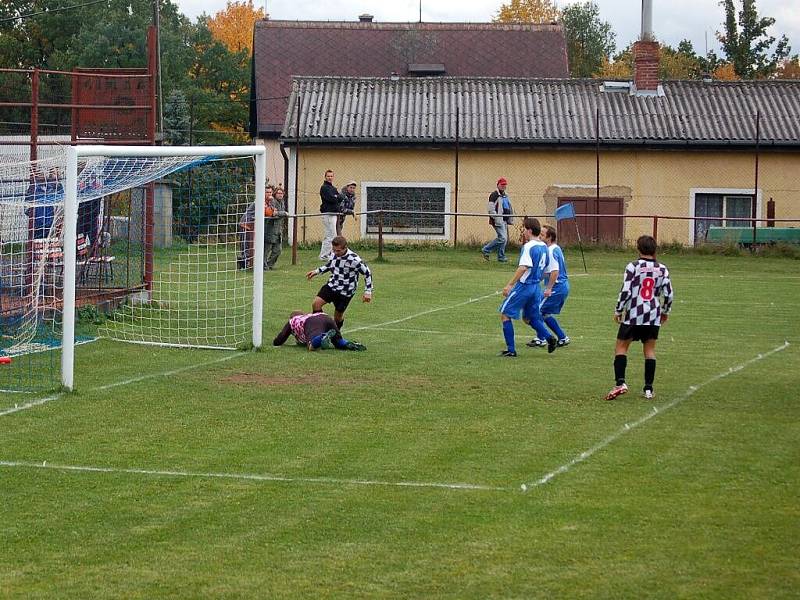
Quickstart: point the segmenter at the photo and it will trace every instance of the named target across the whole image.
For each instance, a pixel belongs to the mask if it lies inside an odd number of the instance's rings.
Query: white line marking
[[[523,492],[533,488],[547,483],[555,477],[566,472],[579,463],[584,461],[617,440],[626,433],[647,422],[653,417],[674,407],[690,397],[702,388],[741,370],[771,355],[784,350],[790,345],[786,340],[783,345],[774,348],[766,353],[760,354],[705,381],[699,384],[690,386],[685,393],[659,408],[654,406],[652,410],[636,421],[624,424],[619,430],[563,465],[545,475],[533,483],[523,483],[520,487]]]
[[[401,481],[397,482],[363,479],[345,479],[322,477],[293,477],[264,474],[246,474],[160,470],[52,464],[33,462],[11,461],[0,461],[0,467],[16,468],[49,469],[63,471],[117,474],[126,474],[171,477],[204,478],[294,483],[318,483],[336,485],[350,485],[419,488],[433,488],[455,490],[482,491],[512,491],[507,487],[499,487],[465,483],[449,483]]]
[[[12,408],[5,409],[0,412],[0,417],[4,416],[39,406],[61,398],[65,394],[59,393],[54,395],[42,398],[20,405],[16,405]]]
[[[200,367],[212,365],[228,361],[240,356],[244,353],[237,352],[237,353],[229,355],[209,361],[190,365],[169,371],[153,374],[144,375],[126,380],[93,388],[88,391],[102,391],[158,377],[167,377],[198,368]]]
[[[237,353],[229,355],[209,361],[193,364],[169,371],[145,375],[130,379],[89,389],[88,392],[104,391],[109,389],[160,377],[168,377],[186,371],[227,361],[242,355],[244,353]],[[0,417],[37,407],[59,399],[67,395],[63,392],[56,394],[19,405],[0,411]]]
[[[388,331],[425,334],[438,335],[456,335],[459,337],[487,337],[498,338],[501,332],[490,333],[474,332],[457,332],[457,334],[452,331],[446,331],[406,328],[397,328],[377,326],[373,326],[373,330],[384,331]],[[532,328],[522,332],[515,332],[515,339],[520,340],[528,340],[536,335]],[[718,347],[718,343],[713,346]]]
[[[348,330],[347,333],[369,329],[372,329],[392,325],[410,320],[422,316],[446,310],[448,310],[480,301],[499,295],[501,291],[497,291],[477,298],[473,298],[459,303],[447,306],[431,309],[402,318],[384,323],[369,325],[354,328]]]

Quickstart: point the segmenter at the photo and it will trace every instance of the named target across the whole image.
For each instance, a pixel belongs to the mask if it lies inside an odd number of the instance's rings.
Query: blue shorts
[[[557,286],[549,297],[544,298],[540,308],[542,315],[555,315],[560,313],[569,294],[569,285],[564,286]]]
[[[538,311],[538,307],[541,302],[542,296],[542,291],[539,285],[535,284],[527,284],[517,283],[498,309],[499,312],[513,319],[519,319],[521,313],[527,317],[530,310],[534,310]]]

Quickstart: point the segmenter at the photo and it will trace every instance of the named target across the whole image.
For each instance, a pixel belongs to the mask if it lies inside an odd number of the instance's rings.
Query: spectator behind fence
[[[255,216],[255,202],[251,202],[247,207],[239,222],[239,229],[238,234],[240,246],[240,252],[237,259],[237,268],[241,270],[248,269],[253,265],[254,250]],[[265,194],[264,217],[273,216],[274,211],[273,202],[273,187],[268,185],[265,190]],[[263,270],[269,270],[267,263],[267,249],[266,220],[265,223],[265,233],[264,242],[265,248]]]
[[[508,225],[513,223],[513,208],[509,198],[506,193],[507,180],[501,177],[497,182],[497,189],[489,195],[487,207],[489,215],[489,223],[495,230],[496,238],[485,245],[482,249],[483,258],[488,261],[491,252],[497,250],[498,262],[507,262],[505,251],[508,240]]]
[[[319,192],[321,199],[320,210],[324,234],[319,257],[320,260],[327,261],[333,256],[331,243],[336,234],[337,215],[339,211],[340,199],[338,190],[333,186],[334,172],[330,169],[325,171],[324,180]]]
[[[352,215],[354,218],[354,212],[356,200],[355,193],[356,185],[356,181],[352,180],[345,186],[341,189],[340,196],[339,215],[337,216],[336,231],[336,236],[342,236],[343,226],[347,215]]]
[[[274,191],[271,201],[267,205],[272,208],[271,215],[269,210],[266,211],[264,241],[265,248],[264,255],[264,270],[273,270],[282,250],[282,236],[284,227],[284,223],[288,214],[285,208],[284,198],[285,194],[283,188],[278,187]]]

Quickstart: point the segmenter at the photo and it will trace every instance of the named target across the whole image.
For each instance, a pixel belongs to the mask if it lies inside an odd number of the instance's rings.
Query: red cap
[[[497,182],[497,186],[503,185],[507,185],[507,181],[506,179],[501,177]]]

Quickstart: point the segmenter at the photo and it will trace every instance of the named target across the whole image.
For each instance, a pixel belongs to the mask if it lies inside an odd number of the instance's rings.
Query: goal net
[[[41,161],[0,161],[0,390],[50,389],[58,382],[71,389],[75,346],[101,336],[122,341],[173,346],[231,349],[260,344],[262,270],[251,268],[263,260],[263,220],[252,218],[264,201],[264,151],[262,147],[68,147],[64,153]]]

